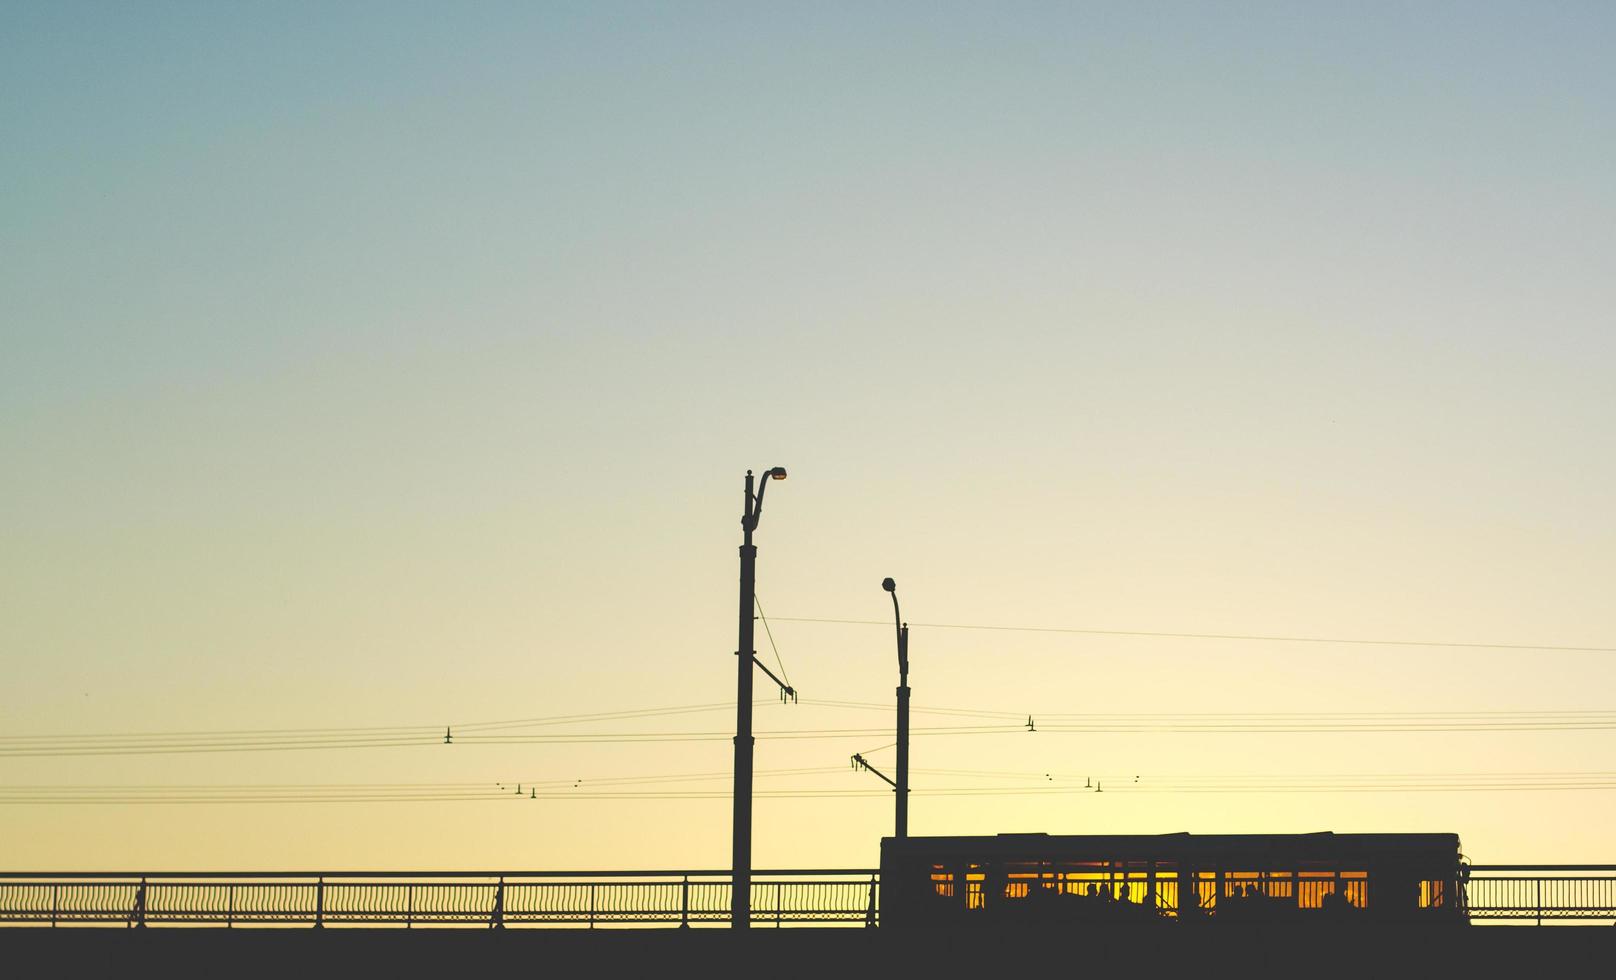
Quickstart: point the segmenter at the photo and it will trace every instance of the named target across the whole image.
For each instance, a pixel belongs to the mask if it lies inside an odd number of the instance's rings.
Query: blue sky
[[[720,701],[730,689],[737,488],[743,469],[789,464],[793,478],[771,493],[759,592],[773,615],[881,618],[880,578],[896,575],[917,620],[1612,646],[1616,527],[1611,515],[1613,245],[1611,9],[1600,4],[423,5],[10,4],[0,19],[0,290],[5,310],[0,378],[0,644],[22,681],[0,695],[12,733],[396,723]],[[1607,655],[1470,656],[1038,638],[936,638],[931,658],[916,635],[916,703],[1146,710],[1589,709],[1612,678]],[[1519,829],[1542,799],[1518,793],[1479,812],[1418,795],[1310,811],[1317,801],[1076,815],[1003,800],[917,818],[917,829],[1455,829],[1496,859],[1597,860],[1605,792],[1557,795],[1564,855]],[[1389,754],[1434,772],[1595,768],[1610,754],[1595,734],[1357,737],[1222,747],[1161,737],[1048,746],[1002,764],[1371,771]],[[392,837],[266,811],[314,829],[274,847],[227,839],[220,816],[186,811],[186,831],[111,807],[67,816],[6,812],[42,863],[399,863],[424,815],[399,813]],[[723,768],[721,750],[664,748],[422,761],[403,756],[101,762],[0,760],[0,782],[362,780],[374,771],[481,780],[521,767],[609,773]],[[608,865],[648,811],[671,829],[640,862],[712,866],[728,852],[721,804],[632,802],[568,811],[560,855],[474,844],[437,862]],[[886,635],[784,623],[777,633],[800,687],[869,701],[891,693]],[[759,830],[759,850],[781,861],[867,861],[882,822],[880,801],[836,802],[776,822],[836,828],[812,846]],[[950,741],[930,762],[965,769],[999,753]],[[780,763],[843,761],[843,745],[782,747]],[[87,854],[77,832],[141,826]]]

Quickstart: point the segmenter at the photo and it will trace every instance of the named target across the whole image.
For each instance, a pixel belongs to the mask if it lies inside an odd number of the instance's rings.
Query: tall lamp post
[[[909,754],[909,698],[908,673],[909,667],[907,650],[908,628],[902,621],[894,580],[890,577],[883,580],[882,588],[892,595],[894,610],[900,678],[897,694],[897,753],[895,794],[896,798],[895,819],[895,837],[902,839],[907,837]]]
[[[736,929],[747,929],[750,924],[751,840],[754,740],[752,732],[753,668],[755,661],[753,607],[755,603],[756,548],[752,539],[760,518],[764,493],[770,480],[785,480],[786,468],[777,466],[766,471],[754,494],[754,478],[751,469],[746,472],[742,524],[744,536],[740,551],[739,638],[737,652],[737,732],[734,742],[734,762],[731,925]]]

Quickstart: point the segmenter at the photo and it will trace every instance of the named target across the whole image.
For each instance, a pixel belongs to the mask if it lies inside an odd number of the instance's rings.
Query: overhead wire
[[[1530,643],[1489,643],[1419,640],[1252,634],[1175,632],[1063,627],[910,622],[910,628],[1065,634],[1176,639],[1410,647],[1421,647],[1515,651],[1579,652],[1616,653],[1616,646],[1580,646]],[[776,616],[775,621],[782,622],[875,626],[890,626],[887,622],[871,620]]]
[[[1446,775],[1318,776],[1275,781],[1268,777],[1204,777],[1186,782],[1100,777],[1092,785],[964,786],[916,787],[914,796],[941,797],[1059,796],[1100,795],[1106,792],[1165,794],[1313,794],[1592,791],[1616,790],[1616,771],[1514,774],[1459,773]],[[0,805],[59,804],[370,803],[529,800],[554,802],[568,800],[728,800],[731,794],[725,790],[649,789],[559,791],[523,783],[513,792],[510,783],[479,787],[452,784],[399,787],[380,784],[373,787],[237,787],[229,792],[194,786],[158,787],[32,787],[24,794],[14,787],[0,792]],[[756,790],[755,796],[766,799],[823,799],[891,797],[887,789],[818,787]]]
[[[608,721],[637,720],[733,709],[733,702],[716,703],[442,725],[422,725],[363,728],[307,728],[0,735],[0,758],[175,754],[330,749],[410,747],[478,740],[519,729],[571,724],[585,725]],[[775,702],[761,699],[753,703],[762,707]]]
[[[705,703],[703,704],[582,714],[545,716],[501,721],[460,723],[451,726],[454,730],[473,731],[486,731],[510,728],[541,727],[574,723],[581,724],[598,722],[681,715],[686,714],[735,710],[735,701]],[[769,705],[775,702],[771,699],[757,699],[752,703],[757,706]]]
[[[670,716],[721,710],[734,710],[734,701],[701,704],[536,717],[510,720],[403,726],[257,729],[120,732],[73,734],[34,734],[0,735],[0,743],[35,741],[84,741],[259,737],[273,738],[303,736],[310,738],[354,739],[429,736],[440,736],[446,729],[474,731],[492,730],[510,727],[524,727]],[[772,700],[760,699],[753,703],[761,706],[772,704]]]
[[[1567,716],[1616,718],[1616,709],[1510,709],[1438,711],[1347,711],[1323,712],[1060,712],[1020,709],[1016,710],[923,706],[912,706],[910,712],[967,717],[1021,719],[1031,714],[1041,719],[1149,719],[1172,718],[1320,718],[1368,718],[1417,716],[1434,718],[1449,717],[1481,718],[1506,717],[1546,717]],[[891,712],[894,706],[890,703],[838,700],[805,699],[801,703],[805,705]]]
[[[349,783],[98,785],[20,784],[0,786],[0,805],[37,803],[296,802],[390,802],[515,799],[554,799],[599,792],[593,787],[649,786],[727,780],[732,773],[712,771],[638,776],[616,776],[470,782]],[[842,772],[843,766],[759,770],[753,774],[759,777],[798,777]]]
[[[1149,714],[1034,714],[1036,729],[1007,720],[1020,714],[993,713],[1006,721],[997,724],[918,726],[910,734],[920,737],[1030,733],[1067,734],[1219,734],[1568,732],[1616,730],[1616,711],[1565,711],[1509,712],[1314,712]],[[480,729],[457,734],[432,728],[413,735],[335,735],[324,737],[296,734],[223,737],[129,736],[118,742],[98,736],[16,736],[0,738],[0,758],[144,755],[435,746],[440,745],[512,745],[719,741],[734,738],[731,730],[530,732]],[[889,727],[775,729],[755,732],[757,739],[833,739],[878,737],[892,734]]]

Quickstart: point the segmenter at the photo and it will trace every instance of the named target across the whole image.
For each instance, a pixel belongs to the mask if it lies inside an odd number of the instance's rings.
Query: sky
[[[784,464],[759,529],[760,658],[784,665],[801,703],[782,706],[759,673],[757,729],[818,736],[758,740],[757,769],[759,788],[810,794],[757,800],[756,867],[871,867],[891,826],[891,795],[847,760],[857,750],[890,773],[894,642],[889,623],[888,575],[912,623],[1118,631],[1114,634],[914,627],[910,647],[915,707],[1003,714],[916,714],[919,727],[1008,729],[915,734],[911,833],[1456,832],[1477,862],[1616,862],[1609,809],[1614,787],[1612,718],[1569,726],[1567,712],[1614,712],[1616,400],[1612,398],[1616,13],[1606,4],[12,3],[0,14],[0,744],[40,735],[456,726],[704,705],[703,711],[490,730],[521,734],[703,733],[702,740],[459,742],[388,747],[0,758],[0,868],[18,870],[726,868],[743,473]],[[1491,712],[1541,712],[1557,730],[1076,732],[1074,716],[1398,717],[1417,728]],[[501,787],[499,799],[133,804],[134,788],[451,784]],[[1137,632],[1405,640],[1538,649],[1150,637]],[[707,796],[586,798],[597,780],[689,774],[703,782],[599,784]],[[17,803],[39,787],[102,787],[117,803]],[[1226,789],[1278,780],[1285,792],[1187,792],[1190,779]],[[987,786],[1037,794],[920,795]]]

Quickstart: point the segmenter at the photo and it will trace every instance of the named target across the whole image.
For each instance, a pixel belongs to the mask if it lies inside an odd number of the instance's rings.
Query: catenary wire
[[[910,622],[910,628],[1068,634],[1177,639],[1299,643],[1528,651],[1616,653],[1616,646],[1582,646],[1518,643],[1491,643],[1365,638],[1176,632],[1059,627]],[[874,626],[890,626],[886,622],[870,620],[776,616],[775,622],[786,622]]]
[[[728,791],[689,790],[554,792],[533,796],[496,790],[477,792],[308,794],[158,795],[129,794],[93,796],[66,794],[58,796],[37,795],[25,798],[0,798],[0,805],[135,804],[298,803],[373,803],[525,800],[543,802],[590,800],[670,800],[685,799],[730,800]],[[1243,794],[1485,793],[1490,792],[1599,791],[1616,790],[1616,778],[1571,780],[1421,784],[1403,783],[1350,785],[1316,784],[1270,785],[1233,784],[1206,786],[1116,784],[1109,792],[1192,795],[1197,794]],[[1014,787],[949,787],[914,788],[911,795],[924,797],[1101,796],[1107,791],[1081,787],[1018,786]],[[754,795],[763,799],[825,799],[890,797],[890,789],[803,789],[757,790]]]
[[[587,725],[612,720],[639,720],[713,709],[711,705],[688,706],[561,716],[459,726],[459,731],[426,726],[378,730],[322,729],[250,730],[223,732],[0,736],[0,758],[94,756],[406,747],[448,744],[491,745],[715,741],[734,737],[731,731],[532,731],[530,727],[569,723]],[[921,706],[917,712],[986,723],[914,727],[914,736],[1008,734],[1030,730],[1019,719],[1029,717],[1038,733],[1134,734],[1391,733],[1434,732],[1570,732],[1616,730],[1616,711],[1581,709],[1541,710],[1404,712],[1387,711],[1211,713],[1030,713]],[[861,738],[890,736],[891,728],[819,728],[764,730],[755,735],[761,739]],[[805,702],[831,708],[889,711],[890,706],[867,702],[826,700]]]

